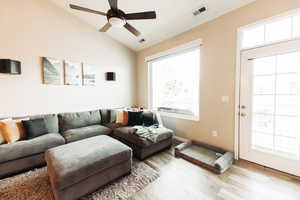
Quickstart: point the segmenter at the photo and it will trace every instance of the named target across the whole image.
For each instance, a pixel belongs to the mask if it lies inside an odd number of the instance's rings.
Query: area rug
[[[54,200],[46,167],[37,169],[6,179],[0,180],[0,199],[7,200]],[[159,177],[159,171],[152,166],[149,165],[144,162],[134,161],[131,174],[117,180],[111,184],[105,186],[97,191],[82,198],[82,199],[87,200],[125,200],[130,198],[137,192],[144,188]]]

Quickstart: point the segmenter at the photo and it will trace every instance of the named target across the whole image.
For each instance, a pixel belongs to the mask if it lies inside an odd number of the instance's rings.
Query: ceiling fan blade
[[[108,0],[110,5],[111,9],[116,10],[118,10],[118,0]]]
[[[102,32],[106,32],[111,26],[111,24],[109,23],[106,24],[98,31]]]
[[[106,13],[90,9],[82,7],[76,5],[70,4],[70,8],[78,10],[87,12],[101,15],[106,16]]]
[[[156,12],[154,11],[150,11],[148,12],[132,13],[127,14],[125,15],[125,19],[130,20],[137,20],[152,19],[156,19]]]
[[[126,23],[124,26],[125,28],[137,37],[141,34],[137,29],[130,25],[131,24]]]

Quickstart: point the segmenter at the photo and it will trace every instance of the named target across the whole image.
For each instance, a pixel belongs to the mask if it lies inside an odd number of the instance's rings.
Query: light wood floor
[[[154,156],[145,161],[159,169],[161,176],[155,181],[149,185],[143,190],[137,193],[132,199],[137,200],[222,200],[300,200],[300,181],[294,178],[245,161],[239,161],[228,171],[222,175],[216,175],[210,172],[192,164],[182,159],[175,158],[172,154],[172,150],[169,150]]]

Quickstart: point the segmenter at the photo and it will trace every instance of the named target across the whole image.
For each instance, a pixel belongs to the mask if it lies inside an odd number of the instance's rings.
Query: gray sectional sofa
[[[153,143],[132,133],[133,132],[132,127],[127,126],[125,127],[119,124],[116,124],[116,111],[112,109],[103,109],[86,112],[65,113],[45,115],[29,116],[30,119],[44,118],[48,132],[48,134],[31,139],[19,141],[11,144],[0,144],[0,178],[6,177],[26,170],[45,165],[44,153],[50,149],[58,146],[96,136],[103,135],[107,135],[119,140],[132,148],[134,154],[138,159],[142,160],[155,153],[170,147],[172,143],[173,132],[167,128],[162,133],[157,142]],[[143,119],[147,120],[147,125],[156,124],[163,126],[161,120],[157,115],[150,112],[144,112],[143,115],[144,115]],[[149,122],[149,117],[153,116],[153,120]]]

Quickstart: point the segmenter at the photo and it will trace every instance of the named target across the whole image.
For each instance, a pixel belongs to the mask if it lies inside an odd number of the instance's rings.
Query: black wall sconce
[[[13,60],[7,59],[0,59],[0,73],[13,74],[21,74],[21,63],[22,62]]]
[[[116,73],[114,72],[106,72],[106,80],[109,81],[116,81]]]

